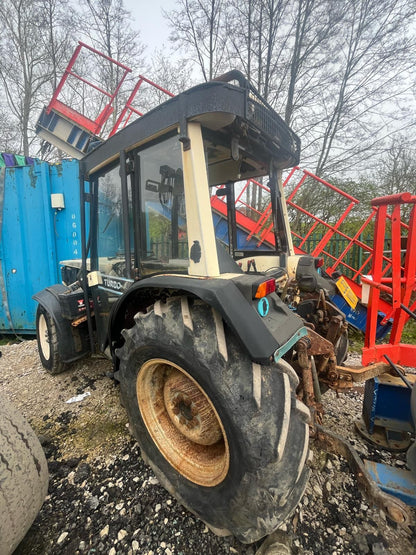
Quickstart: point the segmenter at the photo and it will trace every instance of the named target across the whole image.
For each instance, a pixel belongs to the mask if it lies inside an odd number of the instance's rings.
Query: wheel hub
[[[202,445],[212,445],[220,441],[222,434],[220,426],[211,404],[199,387],[180,372],[172,370],[164,385],[164,399],[166,408],[173,423],[181,433],[191,440]]]
[[[208,396],[199,385],[184,369],[173,363],[163,359],[151,359],[142,366],[137,376],[136,389],[140,412],[150,436],[165,459],[183,476],[194,483],[208,487],[212,487],[222,482],[227,474],[229,467],[229,446],[223,425],[216,410]]]

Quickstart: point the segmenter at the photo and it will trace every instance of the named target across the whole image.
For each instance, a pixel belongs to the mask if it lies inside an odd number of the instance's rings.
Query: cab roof
[[[86,155],[80,162],[81,173],[86,180],[93,173],[119,157],[119,153],[123,150],[127,152],[160,136],[175,128],[180,128],[179,138],[183,141],[187,141],[186,130],[188,121],[198,121],[206,128],[214,132],[228,128],[230,133],[249,135],[266,148],[277,161],[281,169],[298,165],[300,153],[300,140],[279,115],[266,103],[252,86],[243,77],[239,82],[245,86],[237,86],[227,82],[213,81],[196,86],[170,99],[142,116],[110,138]],[[238,71],[230,73],[241,75]]]

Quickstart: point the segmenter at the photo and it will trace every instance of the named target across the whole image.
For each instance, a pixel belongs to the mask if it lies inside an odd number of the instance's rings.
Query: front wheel
[[[38,351],[43,367],[51,374],[55,375],[64,371],[67,366],[60,358],[56,326],[53,318],[46,308],[40,305],[38,305],[36,317],[36,328]]]
[[[183,297],[172,299],[166,303],[157,302],[150,312],[136,314],[134,327],[123,332],[125,343],[117,352],[120,362],[119,378],[122,396],[133,432],[141,448],[142,454],[166,489],[214,530],[233,534],[242,542],[251,543],[274,531],[297,505],[306,485],[308,470],[305,464],[308,454],[308,409],[297,400],[294,393],[297,383],[297,376],[286,362],[264,366],[253,363],[232,334],[227,329],[218,313],[199,300],[191,301]]]

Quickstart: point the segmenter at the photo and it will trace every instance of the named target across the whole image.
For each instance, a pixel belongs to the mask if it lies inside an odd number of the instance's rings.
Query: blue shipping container
[[[2,302],[0,309],[0,333],[34,333],[37,303],[32,300],[32,295],[44,288],[61,281],[59,266],[59,260],[81,258],[80,241],[80,209],[78,175],[78,163],[75,159],[55,166],[45,162],[35,161],[34,165],[0,169],[0,290]],[[51,207],[57,203],[59,208]]]

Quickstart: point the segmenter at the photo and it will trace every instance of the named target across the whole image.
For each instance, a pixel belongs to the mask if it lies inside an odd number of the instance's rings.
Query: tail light
[[[257,298],[258,299],[264,297],[269,294],[275,292],[276,288],[275,279],[269,279],[269,280],[262,282],[261,283],[257,285],[255,289],[253,287],[253,294],[254,292],[253,298]]]

